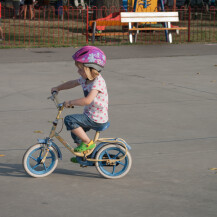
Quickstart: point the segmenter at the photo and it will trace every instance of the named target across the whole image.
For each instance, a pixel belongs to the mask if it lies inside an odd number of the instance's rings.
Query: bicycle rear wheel
[[[96,162],[96,168],[101,175],[106,178],[113,179],[115,179],[123,177],[130,171],[132,163],[132,158],[128,150],[126,157],[122,160],[120,159],[125,155],[126,151],[122,146],[113,144],[108,144],[100,149],[97,154],[96,156],[96,160],[101,160],[106,159],[117,160],[115,163],[110,165],[105,162],[107,161],[100,161]]]

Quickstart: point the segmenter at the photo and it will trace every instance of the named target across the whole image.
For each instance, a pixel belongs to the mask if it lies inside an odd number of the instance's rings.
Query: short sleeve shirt
[[[97,123],[106,123],[108,120],[108,94],[107,90],[106,83],[100,73],[93,81],[88,84],[86,84],[86,80],[85,79],[81,77],[78,79],[78,83],[82,86],[84,93],[86,92],[88,93],[92,90],[94,89],[99,91],[97,95],[92,102],[92,103],[84,107],[84,114],[85,114],[92,120]]]

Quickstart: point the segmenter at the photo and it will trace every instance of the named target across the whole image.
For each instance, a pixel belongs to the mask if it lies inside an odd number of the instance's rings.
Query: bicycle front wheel
[[[106,178],[113,179],[120,178],[124,176],[128,173],[131,168],[132,162],[132,158],[128,150],[126,157],[122,160],[121,160],[124,155],[125,155],[126,151],[122,146],[113,144],[109,144],[107,145],[106,145],[99,150],[96,156],[96,160],[100,160],[95,164],[96,166],[96,168],[100,174]],[[106,161],[99,161],[101,160],[105,160],[107,159],[113,160],[117,160],[115,163],[111,164],[107,164]]]
[[[44,163],[41,162],[44,156],[45,152],[45,148],[43,144],[36,144],[32,146],[26,151],[26,152],[23,157],[23,166],[27,174],[33,177],[43,177],[47,176],[53,172],[57,166],[58,162],[58,156],[56,150],[51,147],[49,148],[49,152]]]

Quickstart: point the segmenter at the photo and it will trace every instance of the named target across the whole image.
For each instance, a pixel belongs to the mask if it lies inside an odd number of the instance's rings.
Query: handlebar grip
[[[53,91],[52,94],[53,96],[58,95],[58,92],[57,91]]]

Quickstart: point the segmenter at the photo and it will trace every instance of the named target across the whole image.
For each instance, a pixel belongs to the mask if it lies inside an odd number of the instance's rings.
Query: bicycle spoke
[[[112,174],[116,173],[115,172],[115,170],[116,166],[114,164]]]
[[[43,150],[41,149],[39,157],[41,158]]]
[[[30,158],[37,162],[37,159],[32,156],[30,156]]]
[[[46,172],[47,170],[47,168],[44,162],[43,165]]]
[[[120,161],[118,161],[116,162],[124,166],[125,164]]]
[[[111,158],[108,152],[106,151],[105,153],[107,154],[108,158],[108,159],[112,159]]]
[[[118,154],[115,155],[113,159],[116,159],[121,152],[119,150]]]
[[[33,168],[32,166],[32,169],[36,169],[39,165],[40,164],[36,164]]]

